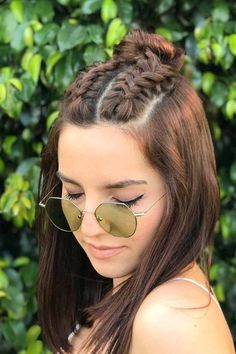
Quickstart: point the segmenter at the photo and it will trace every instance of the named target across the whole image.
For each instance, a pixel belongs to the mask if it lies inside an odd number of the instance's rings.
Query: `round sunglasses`
[[[51,190],[42,200],[38,205],[45,208],[48,217],[55,227],[65,232],[73,232],[78,230],[82,223],[84,213],[91,213],[95,215],[97,221],[104,231],[116,237],[123,237],[127,238],[132,236],[135,232],[137,227],[137,217],[143,216],[160,200],[167,194],[165,193],[149,207],[146,211],[137,213],[133,211],[124,203],[108,202],[104,202],[97,206],[94,212],[85,211],[80,210],[71,200],[59,197],[49,197],[45,203],[45,205],[43,202],[51,192]]]

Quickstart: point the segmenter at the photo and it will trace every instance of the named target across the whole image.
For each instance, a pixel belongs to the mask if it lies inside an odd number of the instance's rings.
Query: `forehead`
[[[124,178],[132,178],[148,176],[153,169],[141,151],[137,142],[133,137],[119,127],[110,125],[96,125],[88,127],[81,127],[69,124],[62,129],[60,134],[58,148],[59,170],[65,175],[75,178],[85,178],[86,182],[92,179],[102,179],[108,181]]]

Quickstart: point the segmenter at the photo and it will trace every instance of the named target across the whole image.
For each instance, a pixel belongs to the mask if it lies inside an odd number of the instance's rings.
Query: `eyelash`
[[[141,198],[142,200],[143,195],[141,195],[136,198],[132,200],[127,201],[123,201],[116,199],[117,202],[126,204],[129,207],[134,206]],[[73,200],[79,199],[82,194],[82,193],[71,194],[69,193],[64,196],[66,199]]]

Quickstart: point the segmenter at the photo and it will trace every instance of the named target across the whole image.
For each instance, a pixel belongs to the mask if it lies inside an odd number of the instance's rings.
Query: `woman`
[[[40,202],[38,235],[39,239],[40,265],[38,291],[39,313],[45,341],[51,350],[68,353],[167,354],[177,353],[234,354],[233,342],[223,314],[208,282],[208,272],[211,260],[214,227],[219,215],[219,195],[213,147],[208,125],[201,102],[194,89],[179,73],[183,60],[183,51],[177,48],[160,36],[133,29],[115,50],[112,58],[104,63],[97,63],[82,71],[66,92],[61,107],[60,115],[51,131],[48,143],[42,154],[42,184]]]

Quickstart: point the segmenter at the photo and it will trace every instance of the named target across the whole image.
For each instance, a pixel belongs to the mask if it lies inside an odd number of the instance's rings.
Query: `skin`
[[[60,135],[58,150],[59,168],[63,185],[62,196],[68,193],[75,194],[82,193],[79,199],[72,201],[82,209],[86,211],[80,229],[74,232],[74,236],[87,255],[96,271],[106,277],[112,278],[114,287],[129,277],[138,265],[145,250],[155,237],[165,208],[166,198],[164,197],[155,204],[145,216],[139,217],[135,234],[129,238],[121,238],[115,237],[104,231],[98,223],[93,213],[97,206],[103,202],[126,201],[144,195],[132,209],[139,212],[147,210],[165,191],[165,184],[160,174],[149,163],[134,139],[116,126],[101,124],[86,128],[79,127],[67,124],[63,129]],[[231,335],[223,314],[216,304],[205,291],[191,283],[184,281],[175,281],[171,280],[153,290],[144,300],[135,317],[129,354],[175,354],[178,347],[178,354],[231,354],[235,353]],[[178,276],[191,278],[206,287],[208,283],[204,273],[194,261],[184,269]],[[81,350],[81,345],[92,329],[82,327],[72,341],[72,354],[90,354]],[[100,246],[121,247],[121,251],[116,255],[102,259],[92,252],[89,244]],[[146,184],[132,185],[121,188],[105,189],[105,185],[127,179],[146,180]],[[182,310],[175,307],[204,307],[204,308]]]
[[[154,170],[141,152],[136,141],[117,127],[104,125],[96,125],[90,128],[85,128],[68,125],[61,131],[58,149],[59,169],[63,185],[62,195],[83,193],[80,197],[72,201],[83,210],[90,211],[85,213],[80,229],[74,232],[74,236],[86,253],[96,271],[106,277],[112,278],[114,287],[128,277],[136,268],[145,250],[155,236],[163,213],[165,202],[165,197],[155,204],[146,215],[138,218],[138,224],[135,234],[129,238],[121,238],[113,236],[103,230],[92,213],[101,202],[128,201],[144,195],[132,209],[137,212],[142,212],[146,210],[165,193],[165,186],[160,174]],[[89,244],[99,246],[122,247],[121,252],[115,256],[103,259],[98,258],[91,252]],[[146,181],[146,184],[130,185],[123,188],[105,189],[105,185],[128,179]],[[65,182],[65,176],[80,184],[80,187],[74,183]]]

